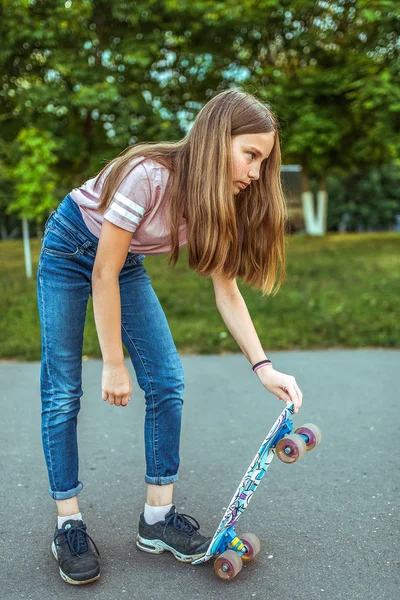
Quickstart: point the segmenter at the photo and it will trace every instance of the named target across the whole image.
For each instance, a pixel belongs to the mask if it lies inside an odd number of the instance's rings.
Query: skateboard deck
[[[201,564],[208,561],[213,557],[222,553],[227,549],[236,546],[240,549],[240,540],[237,536],[234,527],[249,503],[253,495],[270,464],[275,454],[275,446],[285,435],[290,434],[293,430],[293,425],[291,417],[294,411],[294,404],[288,404],[283,410],[271,428],[261,445],[238,487],[210,543],[206,553],[203,557],[192,562],[195,565]]]

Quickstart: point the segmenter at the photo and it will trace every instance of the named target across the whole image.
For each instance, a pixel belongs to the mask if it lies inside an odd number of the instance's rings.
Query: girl
[[[218,311],[265,388],[282,400],[294,403],[297,412],[303,399],[294,377],[276,371],[266,358],[236,281],[237,276],[266,294],[278,289],[284,277],[284,231],[285,203],[280,183],[280,148],[277,122],[270,110],[251,95],[231,89],[216,95],[200,111],[189,134],[179,142],[137,144],[109,163],[98,175],[70,193],[47,220],[38,270],[38,297],[42,336],[41,396],[42,400],[42,438],[52,497],[57,502],[58,518],[52,549],[65,582],[83,585],[100,577],[99,553],[82,520],[77,497],[83,486],[78,476],[77,420],[81,394],[81,364],[84,324],[89,293],[93,296],[95,320],[103,359],[102,398],[112,406],[127,406],[133,389],[121,346],[127,347],[136,375],[145,397],[145,442],[147,495],[136,543],[139,548],[152,554],[170,550],[178,560],[190,562],[205,554],[210,539],[200,534],[197,520],[177,512],[173,503],[173,484],[178,478],[180,430],[184,383],[181,364],[165,317],[142,263],[145,254],[170,253],[170,263],[176,264],[181,246],[188,244],[189,268],[212,278]]]

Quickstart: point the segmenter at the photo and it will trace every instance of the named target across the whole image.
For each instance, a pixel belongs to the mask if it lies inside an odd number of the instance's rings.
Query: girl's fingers
[[[278,400],[279,400],[283,401],[287,403],[291,403],[292,401],[292,400],[288,392],[287,388],[280,388],[278,393],[277,396]]]
[[[294,385],[282,388],[281,387],[280,394],[276,397],[280,400],[285,401],[286,404],[294,404],[295,413],[297,413],[301,405],[301,399],[297,392]]]
[[[108,402],[110,405],[121,406],[126,406],[129,402],[131,397],[131,393],[127,394],[121,396],[113,394],[107,392],[103,392],[102,397],[103,400]]]
[[[126,395],[124,396],[123,396],[121,400],[121,404],[122,406],[126,406],[129,403],[130,399],[130,395]]]
[[[126,406],[128,403],[130,399],[130,395],[128,394],[124,394],[126,395],[117,396],[116,399],[115,405],[118,406]]]
[[[303,397],[303,395],[300,389],[297,385],[296,383],[295,385],[296,391],[299,399],[300,405],[298,406],[301,406]]]
[[[126,395],[119,396],[115,396],[114,402],[115,406],[126,406],[128,403],[130,399],[130,395],[128,394],[124,394]]]
[[[299,408],[299,400],[296,389],[295,389],[294,385],[293,385],[288,388],[288,394],[290,398],[290,400],[294,405],[294,409],[295,413],[297,413]]]

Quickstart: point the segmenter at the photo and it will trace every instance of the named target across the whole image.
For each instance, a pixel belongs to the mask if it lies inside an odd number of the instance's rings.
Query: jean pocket
[[[56,211],[55,210],[51,212],[46,221],[44,227],[44,236],[46,233],[46,231],[51,220]]]
[[[80,253],[80,249],[77,243],[69,236],[55,228],[47,226],[43,240],[42,252],[57,257],[72,258],[76,256]]]

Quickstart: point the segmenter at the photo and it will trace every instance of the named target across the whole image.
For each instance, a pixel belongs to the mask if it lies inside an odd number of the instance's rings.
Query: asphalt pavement
[[[399,351],[370,349],[270,353],[276,369],[294,375],[304,394],[303,408],[294,418],[295,426],[314,421],[322,430],[322,443],[293,466],[274,460],[237,527],[238,533],[255,532],[261,540],[261,551],[254,561],[245,565],[237,578],[227,583],[217,579],[211,563],[195,566],[177,562],[169,552],[155,557],[138,551],[134,542],[145,497],[143,439],[143,394],[136,385],[131,403],[125,408],[111,407],[100,399],[101,361],[85,360],[83,367],[84,395],[79,419],[80,477],[85,484],[79,501],[89,531],[101,551],[102,560],[101,580],[87,586],[70,586],[62,581],[50,549],[55,522],[55,503],[50,497],[40,438],[39,363],[0,362],[1,401],[0,438],[0,600],[66,600],[71,598],[165,600],[224,600],[228,598],[298,600],[398,600],[400,596],[399,449]],[[283,407],[260,383],[241,354],[218,356],[182,356],[186,382],[182,436],[180,479],[175,488],[175,504],[180,511],[194,516],[201,523],[201,532],[211,536],[257,449]]]

